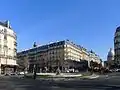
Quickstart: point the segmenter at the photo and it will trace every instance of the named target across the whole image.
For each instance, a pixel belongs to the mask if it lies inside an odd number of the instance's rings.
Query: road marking
[[[110,87],[112,86],[113,87],[119,87],[120,89],[120,85],[105,85]]]

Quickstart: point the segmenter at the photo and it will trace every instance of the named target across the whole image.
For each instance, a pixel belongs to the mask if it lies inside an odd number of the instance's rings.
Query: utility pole
[[[33,73],[33,79],[36,79],[36,75],[37,67],[36,63],[37,61],[37,55],[36,57],[37,51],[37,47],[36,49],[37,46],[35,41],[33,47],[36,48],[35,55],[35,61],[36,59],[34,66],[34,73],[33,71],[34,75]]]

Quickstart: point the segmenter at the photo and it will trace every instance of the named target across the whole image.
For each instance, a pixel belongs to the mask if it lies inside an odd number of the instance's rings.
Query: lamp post
[[[61,71],[60,70],[60,56],[59,59],[57,61],[57,65],[58,67],[57,68],[56,75],[59,75]]]
[[[36,75],[37,67],[36,63],[37,61],[37,55],[36,57],[37,52],[37,48],[36,47],[37,47],[37,46],[35,41],[33,47],[34,47],[36,48],[35,54],[35,59],[36,61],[34,65],[34,73],[33,71],[34,75],[33,73],[33,79],[36,79]]]

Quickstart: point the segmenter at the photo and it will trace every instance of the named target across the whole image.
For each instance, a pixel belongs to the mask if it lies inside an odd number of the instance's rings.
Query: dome
[[[110,48],[110,51],[108,53],[108,57],[114,57],[114,52],[112,48]]]

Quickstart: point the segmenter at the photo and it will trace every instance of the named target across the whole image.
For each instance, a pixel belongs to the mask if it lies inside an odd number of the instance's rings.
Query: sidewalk
[[[86,79],[92,79],[99,78],[99,75],[93,74],[89,76],[84,76],[81,78]]]
[[[43,74],[45,73],[41,73],[40,75],[39,73],[36,79],[39,80],[51,80],[49,81],[54,80],[56,81],[57,79],[57,81],[62,80],[72,80],[79,79],[77,80],[82,79],[92,79],[99,78],[99,75],[94,74],[90,75],[74,74],[70,75],[72,74],[61,73],[60,75],[56,75],[55,73],[49,73],[51,74],[47,73]],[[30,74],[27,76],[32,78],[33,75],[31,74],[30,76]]]

